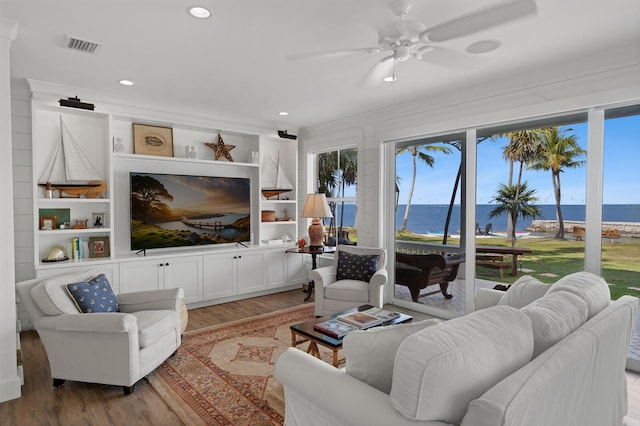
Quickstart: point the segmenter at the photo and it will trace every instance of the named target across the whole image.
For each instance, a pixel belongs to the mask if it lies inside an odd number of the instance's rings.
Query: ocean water
[[[447,205],[411,205],[407,225],[407,229],[415,233],[443,233],[444,229],[448,207]],[[604,205],[603,210],[603,222],[640,222],[640,205]],[[489,219],[489,212],[495,208],[495,205],[476,205],[476,221],[483,231],[487,223],[491,223],[493,232],[507,232],[507,217],[504,215]],[[561,205],[564,221],[585,221],[585,209],[584,205]],[[456,234],[460,228],[460,205],[454,205],[449,230],[449,234]],[[355,220],[355,204],[345,204],[343,226],[354,226]],[[543,215],[536,219],[545,220],[556,220],[555,205],[538,205]],[[396,229],[399,229],[403,219],[406,205],[398,205],[396,217]],[[532,223],[531,219],[524,220],[520,219],[516,227],[516,232],[526,232],[526,228]],[[338,225],[339,219],[340,208],[338,208]]]

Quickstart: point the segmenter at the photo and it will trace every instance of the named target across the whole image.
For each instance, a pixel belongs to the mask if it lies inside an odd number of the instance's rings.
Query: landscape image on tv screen
[[[250,209],[251,199],[249,178],[237,178],[130,172],[131,219],[131,250],[215,244],[250,241]]]

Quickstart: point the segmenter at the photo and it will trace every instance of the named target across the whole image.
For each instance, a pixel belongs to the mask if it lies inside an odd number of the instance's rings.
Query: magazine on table
[[[337,319],[346,323],[357,326],[360,329],[364,329],[379,325],[391,320],[398,318],[400,314],[396,312],[386,310],[379,308],[370,308],[369,310],[354,312],[338,316]]]
[[[314,329],[322,333],[330,336],[336,338],[341,338],[351,331],[359,329],[355,326],[336,319],[330,319],[314,325]]]

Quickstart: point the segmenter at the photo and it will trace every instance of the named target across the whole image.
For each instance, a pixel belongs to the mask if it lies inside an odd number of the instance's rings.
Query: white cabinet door
[[[286,254],[287,278],[288,284],[301,284],[306,282],[307,280],[308,269],[310,269],[310,264],[311,256],[306,254],[289,253]]]
[[[246,293],[263,290],[266,288],[265,274],[265,259],[264,252],[237,252],[236,254],[238,294]]]
[[[183,257],[169,258],[165,259],[164,274],[164,288],[173,288],[182,287],[185,293],[184,302],[189,303],[198,302],[203,300],[202,260],[202,256],[190,256],[188,257]]]
[[[165,261],[162,259],[155,259],[153,260],[145,260],[130,262],[124,262],[120,264],[120,289],[122,293],[150,290],[162,289],[164,285],[164,275]]]
[[[287,285],[287,278],[286,257],[287,255],[284,249],[279,249],[277,250],[269,251],[264,254],[266,284],[267,288],[275,288],[282,287]]]
[[[236,253],[222,253],[224,254],[207,255],[203,256],[203,274],[204,292],[203,299],[207,300],[238,295],[237,294],[236,263]]]
[[[95,270],[97,274],[105,274],[115,294],[120,293],[119,276],[119,267],[117,263],[108,263],[106,264],[97,264],[89,266],[72,266],[63,268],[47,269],[37,270],[37,278],[47,278],[81,272],[82,271]]]

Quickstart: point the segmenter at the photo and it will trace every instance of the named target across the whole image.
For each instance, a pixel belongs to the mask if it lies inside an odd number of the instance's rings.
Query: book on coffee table
[[[346,323],[357,326],[360,329],[364,329],[385,323],[399,317],[399,313],[374,307],[363,311],[352,312],[344,315],[339,315],[337,319]]]
[[[314,325],[314,329],[322,333],[330,336],[336,338],[342,338],[351,331],[359,329],[355,326],[336,319],[330,319]]]

